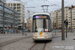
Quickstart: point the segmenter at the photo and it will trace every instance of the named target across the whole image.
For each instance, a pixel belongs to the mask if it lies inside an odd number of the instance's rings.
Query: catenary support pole
[[[65,40],[64,28],[64,0],[62,0],[62,40]]]

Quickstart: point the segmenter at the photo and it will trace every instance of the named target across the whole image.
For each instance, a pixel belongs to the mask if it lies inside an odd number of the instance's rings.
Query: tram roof
[[[49,15],[50,17],[50,14],[48,13],[35,13],[32,15],[39,15],[37,14],[41,15],[39,14]]]

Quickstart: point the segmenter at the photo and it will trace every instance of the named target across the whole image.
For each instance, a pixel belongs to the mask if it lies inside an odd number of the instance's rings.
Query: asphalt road
[[[72,39],[75,39],[75,33],[68,33],[68,38],[64,38],[66,39],[62,41],[61,38],[61,33],[56,33],[56,36],[53,32],[53,40],[49,42],[44,41],[38,42],[35,43],[32,38],[32,35],[30,33],[31,37],[24,39],[21,40],[13,43],[11,43],[2,47],[0,47],[0,50],[30,50],[28,49],[35,50],[75,50],[75,40]]]

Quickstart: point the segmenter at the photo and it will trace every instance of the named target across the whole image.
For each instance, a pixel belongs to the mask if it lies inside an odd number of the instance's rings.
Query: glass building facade
[[[18,20],[19,18],[18,23],[18,28],[21,29],[22,29],[22,25],[23,27],[22,23],[24,23],[25,14],[24,9],[24,5],[20,2],[9,2],[5,3],[8,4],[6,5],[16,10],[18,14]]]
[[[6,0],[2,0],[0,1],[6,2]]]
[[[7,6],[4,2],[0,0],[0,28],[3,28],[3,24],[5,29],[6,28],[8,27],[12,29],[14,28],[18,28],[18,16],[17,11]]]

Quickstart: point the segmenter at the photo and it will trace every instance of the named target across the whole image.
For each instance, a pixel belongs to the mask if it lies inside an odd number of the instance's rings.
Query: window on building
[[[0,20],[3,20],[3,16],[0,16]]]
[[[21,15],[19,12],[18,15]]]
[[[3,13],[4,12],[0,11],[0,14],[3,15]]]
[[[16,7],[13,8],[16,9]]]
[[[69,18],[71,18],[70,16]]]
[[[2,5],[1,7],[0,5],[0,9],[3,9]]]
[[[20,7],[17,7],[17,9],[20,9]]]
[[[10,6],[10,4],[7,5]]]
[[[75,20],[74,18],[73,20]]]
[[[12,4],[11,5],[12,7]]]
[[[22,21],[20,19],[17,21]]]
[[[20,6],[20,4],[17,4],[17,6]]]
[[[21,23],[18,23],[19,26]]]
[[[17,18],[22,18],[20,16]]]
[[[16,4],[13,5],[16,6]]]
[[[3,24],[3,22],[0,22],[0,24]]]
[[[17,12],[20,12],[20,10],[17,10]]]
[[[15,24],[15,26],[18,26],[18,24]]]
[[[75,12],[71,12],[74,13],[75,13]]]

